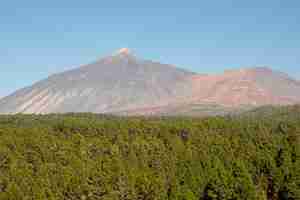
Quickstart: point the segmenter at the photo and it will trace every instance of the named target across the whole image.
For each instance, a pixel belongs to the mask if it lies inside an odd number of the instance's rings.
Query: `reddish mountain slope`
[[[197,75],[192,77],[191,80],[193,83],[193,102],[210,103],[214,103],[226,106],[230,106],[251,105],[256,106],[269,104],[282,105],[298,103],[300,99],[300,82],[293,80],[283,73],[272,71],[271,69],[263,67],[264,68],[256,68],[236,70],[227,71],[223,74],[215,75]]]

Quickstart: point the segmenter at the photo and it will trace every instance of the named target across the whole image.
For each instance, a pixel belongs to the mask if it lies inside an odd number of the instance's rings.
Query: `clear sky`
[[[269,66],[275,69],[289,73],[293,77],[300,79],[300,0],[294,0],[142,0],[105,1],[99,0],[51,0],[47,1],[35,0],[10,0],[1,2],[0,11],[0,96],[6,95],[19,88],[26,86],[51,74],[75,67],[93,61],[118,49],[124,47],[130,48],[140,57],[172,64],[198,72],[211,73],[221,72],[225,69],[256,66]]]

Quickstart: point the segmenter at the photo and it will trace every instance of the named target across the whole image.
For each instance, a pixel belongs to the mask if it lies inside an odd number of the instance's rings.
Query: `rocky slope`
[[[84,112],[107,113],[128,110],[141,109],[146,107],[161,106],[166,106],[171,103],[175,103],[178,101],[183,101],[189,96],[191,85],[187,80],[193,73],[178,69],[172,66],[139,59],[130,53],[128,49],[122,49],[111,56],[106,57],[94,63],[69,71],[51,76],[47,79],[39,82],[30,87],[22,89],[0,101],[0,113],[47,113]]]
[[[43,113],[88,112],[100,113],[133,114],[147,115],[152,114],[175,114],[182,113],[187,114],[191,112],[195,113],[212,108],[216,108],[215,114],[247,106],[274,105],[283,105],[300,103],[300,82],[292,79],[287,75],[264,67],[226,71],[222,74],[212,75],[203,75],[190,72],[168,65],[136,58],[128,49],[121,49],[110,56],[105,57],[95,62],[64,73],[56,74],[29,87],[20,90],[0,100],[0,113]]]

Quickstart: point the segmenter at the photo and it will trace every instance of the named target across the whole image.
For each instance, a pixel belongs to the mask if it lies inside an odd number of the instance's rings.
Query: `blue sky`
[[[269,66],[275,69],[289,73],[293,77],[300,79],[300,0],[254,0],[250,1],[232,0],[192,0],[188,1],[160,0],[142,1],[144,0],[109,1],[91,0],[87,1],[55,0],[47,1],[29,0],[23,1],[11,0],[1,2],[0,13],[0,96],[6,95],[19,88],[26,86],[51,74],[66,70],[95,60],[120,48],[127,47],[131,49],[140,57],[173,64],[194,71],[208,73],[222,72],[224,69],[257,66]]]

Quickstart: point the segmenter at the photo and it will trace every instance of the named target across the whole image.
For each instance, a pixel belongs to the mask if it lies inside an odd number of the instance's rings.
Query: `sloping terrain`
[[[169,65],[137,58],[127,49],[122,49],[112,55],[105,57],[91,64],[82,66],[76,69],[53,75],[46,79],[38,82],[32,86],[20,90],[11,95],[0,100],[0,113],[56,113],[79,112],[107,113],[133,115],[175,115],[179,114],[190,115],[207,115],[224,114],[241,109],[264,105],[287,105],[300,103],[300,82],[292,79],[286,74],[263,67],[226,71],[222,74],[208,75],[197,74]]]
[[[194,86],[193,89],[194,97],[194,101],[205,103],[215,103],[221,105],[235,107],[243,105],[261,106],[262,105],[286,105],[298,103],[300,99],[300,82],[292,79],[287,75],[283,73],[274,71],[265,67],[225,71],[224,74],[214,75],[200,75],[194,76],[192,81]]]
[[[189,94],[190,83],[185,80],[193,74],[193,73],[178,69],[169,65],[165,65],[149,61],[140,60],[131,54],[126,50],[122,49],[117,54],[102,59],[92,64],[84,66],[74,70],[54,75],[45,80],[39,82],[30,87],[23,89],[0,101],[0,113],[50,113],[57,112],[61,113],[66,112],[92,112],[99,113],[116,112],[122,110],[128,110],[156,106],[164,106],[186,98]]]

